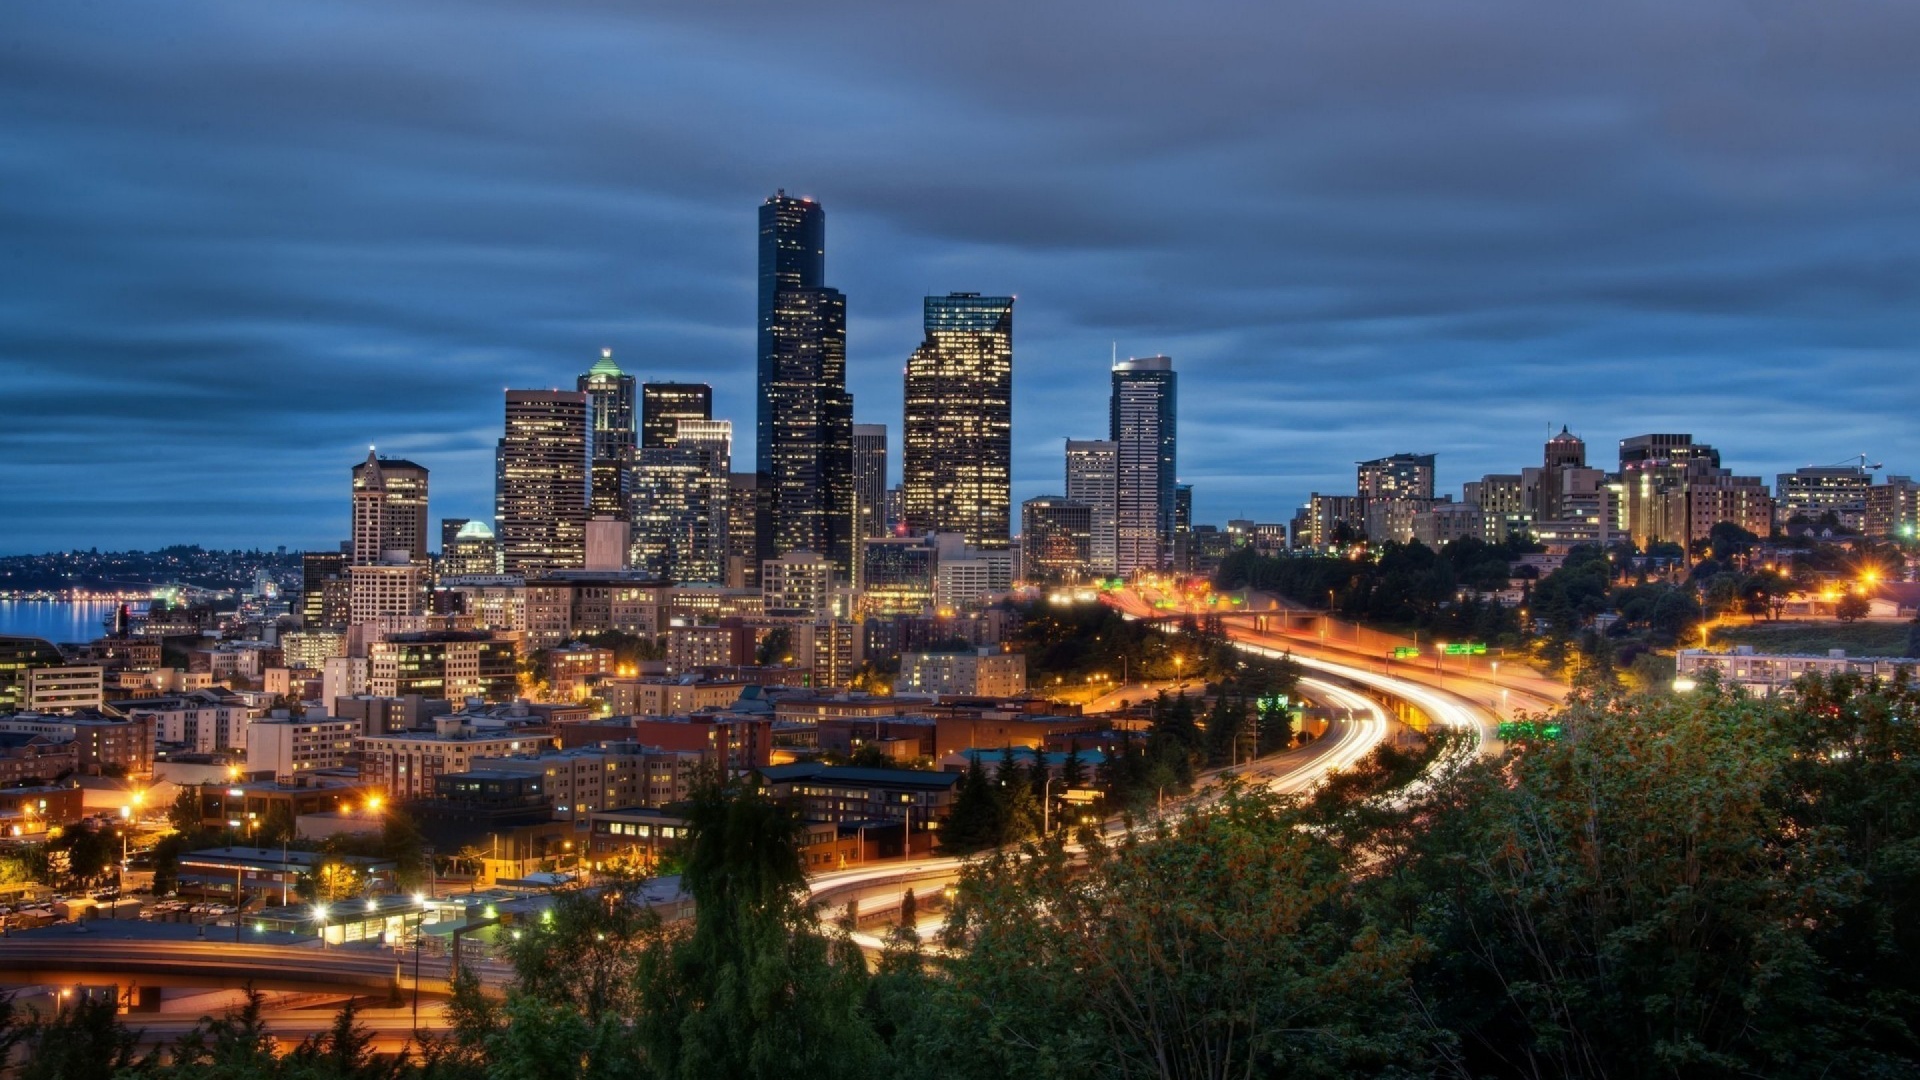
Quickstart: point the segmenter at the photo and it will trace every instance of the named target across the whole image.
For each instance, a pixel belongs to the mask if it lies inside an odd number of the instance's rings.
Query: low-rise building
[[[336,769],[344,766],[357,738],[363,733],[358,719],[331,717],[320,709],[298,718],[271,717],[256,721],[250,727],[246,753],[246,770],[249,776],[270,775],[282,782],[293,782],[297,776],[317,770]]]
[[[120,718],[93,711],[56,715],[27,712],[0,717],[0,733],[36,734],[73,744],[76,770],[87,775],[113,774],[143,776],[152,772],[155,744],[155,730],[151,717]]]
[[[743,682],[708,680],[690,674],[677,677],[609,680],[601,685],[601,695],[612,715],[678,716],[706,710],[727,708],[735,703],[749,684]]]
[[[152,724],[155,742],[177,745],[191,752],[206,753],[228,750],[245,750],[248,725],[258,713],[242,697],[225,690],[209,688],[172,696],[143,699],[113,705],[134,719],[143,719]]]
[[[518,773],[541,777],[541,788],[556,818],[582,821],[595,811],[624,806],[658,806],[687,799],[705,756],[695,751],[666,750],[629,741],[507,757],[475,759],[473,772]]]
[[[838,824],[901,823],[916,838],[935,831],[950,812],[962,776],[958,773],[899,769],[879,769],[820,765],[816,763],[798,763],[757,769],[773,799],[791,800],[805,820]]]
[[[983,648],[969,651],[912,652],[903,654],[896,688],[903,692],[953,696],[1005,697],[1017,695],[1026,691],[1026,664],[1024,655]]]
[[[1688,689],[1710,671],[1717,673],[1723,682],[1764,693],[1788,689],[1800,678],[1807,675],[1827,676],[1849,674],[1891,680],[1903,672],[1910,682],[1920,675],[1920,658],[1852,657],[1845,650],[1835,649],[1823,654],[1769,654],[1756,652],[1751,646],[1736,646],[1728,652],[1713,652],[1701,649],[1683,649],[1676,656],[1676,689]]]
[[[396,862],[378,857],[252,847],[229,847],[197,850],[180,855],[177,886],[181,892],[237,904],[264,895],[275,903],[285,904],[298,897],[298,882],[304,877],[320,879],[323,891],[353,898],[355,904],[374,891],[391,891]]]
[[[631,716],[600,722],[567,725],[559,730],[562,747],[587,746],[609,741],[631,741],[668,750],[702,754],[703,764],[730,772],[739,772],[767,765],[772,758],[772,718],[721,713],[709,713],[680,717]]]
[[[556,744],[550,728],[543,723],[476,727],[460,723],[456,716],[438,718],[432,731],[364,735],[355,741],[362,758],[361,775],[369,783],[385,788],[395,799],[418,799],[433,795],[435,779],[445,774],[470,771],[476,759],[505,756],[549,748]]]
[[[35,782],[44,783],[69,776],[77,770],[77,756],[72,741],[55,739],[43,734],[12,732],[0,734],[0,786],[12,786]]]
[[[96,664],[33,668],[27,672],[26,708],[36,712],[63,712],[87,709],[98,710],[104,705],[104,669]]]
[[[485,631],[430,631],[392,634],[368,646],[368,692],[377,697],[398,697],[411,694],[452,699],[478,697],[492,701],[511,700],[518,692],[519,642],[512,637]]]

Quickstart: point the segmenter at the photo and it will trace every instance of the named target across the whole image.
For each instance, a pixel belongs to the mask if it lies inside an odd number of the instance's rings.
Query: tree
[[[761,666],[770,666],[784,663],[791,659],[789,655],[791,648],[791,634],[786,626],[776,626],[767,632],[756,648],[755,663]]]
[[[750,786],[708,784],[690,802],[688,853],[681,883],[695,901],[694,929],[668,952],[642,960],[642,1006],[634,1029],[655,1074],[687,1080],[698,1078],[849,1077],[866,1075],[880,1050],[877,1038],[860,1015],[866,989],[865,963],[846,937],[827,938],[803,902],[805,881],[799,850],[801,826],[796,814]]]
[[[1060,780],[1063,789],[1069,790],[1085,787],[1087,779],[1077,740],[1070,739],[1067,753],[1063,761]]]
[[[988,779],[978,754],[969,755],[969,765],[958,787],[953,806],[941,831],[943,847],[958,852],[977,851],[994,843],[999,833],[998,802],[992,782]]]
[[[1853,622],[1867,617],[1871,611],[1870,602],[1866,596],[1848,590],[1835,602],[1834,611],[1836,619],[1843,622]]]
[[[85,1078],[105,1078],[150,1068],[153,1060],[137,1056],[139,1038],[119,1024],[116,1003],[111,996],[66,995],[51,1019],[31,1012],[19,1032],[18,1044],[24,1048],[24,1063],[16,1075],[19,1080],[81,1080]]]
[[[1185,818],[1162,838],[1094,850],[1083,870],[1054,842],[1030,859],[1001,854],[980,864],[963,879],[947,933],[949,979],[933,991],[945,1025],[938,1049],[957,1077],[1108,1076],[1375,1075],[1415,1058],[1420,1036],[1402,989],[1418,947],[1408,936],[1367,930],[1339,853],[1268,796],[1231,795],[1217,813]]]

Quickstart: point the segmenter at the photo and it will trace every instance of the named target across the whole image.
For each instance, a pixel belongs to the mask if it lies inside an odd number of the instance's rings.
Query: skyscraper
[[[632,566],[675,581],[724,583],[727,577],[730,519],[730,466],[732,427],[729,421],[681,419],[668,445],[642,449],[637,464]]]
[[[589,395],[582,392],[535,390],[507,390],[505,397],[505,430],[497,450],[497,535],[503,573],[521,575],[582,567],[585,556],[585,525],[589,516],[592,439]]]
[[[592,440],[591,507],[593,515],[625,518],[629,511],[630,469],[635,442],[634,377],[623,372],[612,359],[611,349],[603,349],[599,360],[577,380],[577,390],[587,396],[591,418]]]
[[[681,420],[711,421],[712,417],[712,386],[704,383],[672,383],[651,382],[641,385],[641,429],[640,448],[645,449],[659,448],[672,445]]]
[[[1168,566],[1175,512],[1176,426],[1176,377],[1170,357],[1156,356],[1118,361],[1113,365],[1110,410],[1111,439],[1117,444],[1116,497],[1116,573],[1125,576],[1139,570],[1154,570]]]
[[[1116,512],[1118,461],[1118,444],[1111,440],[1078,440],[1068,439],[1065,448],[1066,500],[1090,507],[1090,563],[1092,572],[1098,576],[1111,576],[1116,572],[1117,558]]]
[[[855,498],[856,538],[865,539],[887,535],[886,499],[887,485],[887,427],[882,424],[855,424],[853,428],[853,483]]]
[[[760,207],[758,406],[756,421],[756,467],[761,500],[755,540],[760,562],[797,550],[811,550],[827,556],[844,575],[851,571],[854,498],[852,479],[852,398],[845,388],[845,297],[824,285],[824,213],[819,204],[780,191]]]
[[[382,561],[384,553],[400,551],[410,560],[426,561],[428,536],[428,469],[405,459],[379,459],[371,448],[366,460],[352,467],[352,564],[368,565]]]
[[[1007,549],[1010,535],[1012,299],[967,292],[924,298],[924,340],[908,360],[905,378],[902,472],[907,522],[912,533],[947,532],[963,534],[971,547],[987,550]]]

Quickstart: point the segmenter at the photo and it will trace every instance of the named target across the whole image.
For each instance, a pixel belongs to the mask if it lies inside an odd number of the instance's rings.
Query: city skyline
[[[1916,220],[1903,144],[1882,137],[1914,95],[1883,43],[1913,37],[1911,12],[1854,20],[1669,12],[1595,25],[1496,5],[1443,18],[1394,5],[1396,63],[1384,64],[1356,14],[1316,13],[1298,35],[1241,12],[1164,53],[1164,18],[1145,11],[1094,28],[1005,13],[1041,49],[1000,59],[995,87],[979,95],[972,26],[943,38],[912,13],[831,12],[804,35],[837,61],[799,74],[759,30],[716,13],[618,14],[497,5],[473,16],[486,43],[439,41],[418,14],[348,10],[328,35],[303,35],[284,19],[194,6],[97,22],[81,11],[37,11],[22,20],[23,57],[0,80],[26,152],[8,158],[11,310],[0,353],[15,408],[0,443],[15,511],[0,550],[191,543],[324,547],[344,537],[336,469],[370,445],[433,470],[433,517],[489,517],[500,390],[568,386],[604,346],[639,380],[713,383],[715,414],[737,424],[736,468],[753,467],[753,238],[743,210],[778,186],[823,199],[835,214],[831,283],[846,294],[848,383],[858,423],[885,423],[900,446],[901,363],[921,338],[919,298],[960,289],[1021,296],[1011,502],[1058,492],[1060,440],[1100,433],[1108,352],[1173,355],[1185,375],[1180,481],[1194,484],[1195,521],[1286,521],[1311,491],[1346,491],[1351,462],[1407,450],[1437,453],[1440,490],[1528,461],[1537,442],[1565,423],[1595,446],[1645,432],[1692,431],[1746,475],[1869,455],[1897,474],[1920,470],[1909,353],[1920,319],[1902,302]],[[1102,74],[1151,54],[1170,76],[1136,88]],[[150,49],[160,18],[198,32],[178,50]],[[815,107],[772,117],[775,79]],[[925,113],[961,102],[968,121],[923,132]],[[629,106],[671,97],[704,102],[691,113]],[[515,101],[508,109],[477,81],[491,67]],[[364,75],[350,86],[331,71],[350,56]],[[1239,63],[1253,45],[1280,51],[1269,64]],[[926,55],[914,74],[879,57]]]

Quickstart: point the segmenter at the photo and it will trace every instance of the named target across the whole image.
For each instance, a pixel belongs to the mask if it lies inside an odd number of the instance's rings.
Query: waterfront
[[[86,642],[102,636],[104,621],[118,603],[110,600],[60,601],[0,600],[0,636],[28,636],[44,638],[56,642]]]

